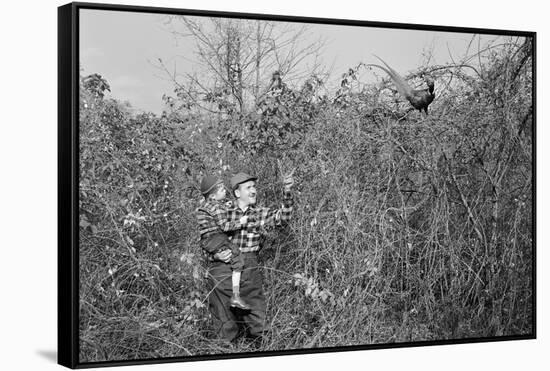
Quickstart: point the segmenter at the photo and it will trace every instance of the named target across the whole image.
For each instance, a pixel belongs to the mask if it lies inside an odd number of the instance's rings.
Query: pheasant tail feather
[[[392,68],[383,60],[379,57],[373,54],[376,58],[380,60],[387,68],[387,72],[390,76],[394,82],[400,94],[402,94],[405,98],[409,99],[413,94],[413,90],[403,78]]]

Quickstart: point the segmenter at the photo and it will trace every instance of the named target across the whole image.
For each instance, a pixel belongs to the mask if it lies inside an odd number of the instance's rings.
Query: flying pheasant
[[[429,76],[424,76],[424,78],[428,87],[427,89],[418,90],[412,89],[404,79],[382,59],[375,55],[374,56],[378,59],[386,66],[386,68],[376,64],[368,64],[365,66],[372,66],[380,68],[390,76],[396,85],[398,92],[406,98],[414,108],[420,111],[424,110],[428,115],[428,107],[435,97],[434,88],[434,82]]]

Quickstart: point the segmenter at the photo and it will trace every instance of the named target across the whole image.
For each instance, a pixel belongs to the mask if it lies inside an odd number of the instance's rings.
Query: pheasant
[[[406,98],[414,108],[420,111],[424,110],[425,113],[428,114],[428,107],[435,98],[434,87],[434,81],[428,76],[424,76],[424,79],[428,87],[427,89],[418,90],[412,89],[404,79],[382,59],[374,54],[374,56],[378,59],[386,66],[386,68],[377,64],[368,64],[365,66],[372,66],[377,67],[383,70],[391,77],[397,88],[398,92]]]

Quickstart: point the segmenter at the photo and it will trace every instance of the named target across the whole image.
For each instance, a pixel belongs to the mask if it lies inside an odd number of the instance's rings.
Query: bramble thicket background
[[[213,337],[207,310],[205,276],[193,212],[201,200],[197,184],[204,173],[219,172],[227,181],[233,172],[243,170],[259,176],[259,201],[266,206],[280,206],[282,187],[278,159],[285,169],[295,168],[295,207],[293,219],[286,227],[266,233],[262,252],[271,331],[260,349],[272,350],[524,334],[532,333],[532,190],[533,99],[532,94],[532,39],[509,37],[481,50],[472,50],[455,63],[446,65],[425,64],[406,76],[413,85],[422,87],[422,72],[434,77],[437,95],[428,116],[412,111],[392,90],[393,84],[382,74],[376,83],[363,83],[359,76],[376,73],[363,65],[351,66],[341,77],[339,87],[330,92],[325,86],[326,75],[313,71],[294,87],[284,82],[296,69],[296,63],[280,63],[269,69],[270,52],[257,53],[266,42],[245,29],[247,23],[219,23],[217,32],[205,39],[212,48],[203,48],[205,60],[214,60],[206,80],[193,76],[174,82],[174,96],[163,96],[167,108],[162,116],[134,111],[130,104],[105,97],[110,88],[100,71],[80,78],[80,167],[79,190],[80,226],[80,361],[120,360],[254,351],[245,339],[229,346]],[[281,70],[282,83],[272,79],[273,70]],[[194,24],[185,24],[191,34]]]

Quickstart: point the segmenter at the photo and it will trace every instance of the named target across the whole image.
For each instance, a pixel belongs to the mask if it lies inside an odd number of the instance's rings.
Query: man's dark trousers
[[[262,336],[266,329],[266,302],[263,290],[263,280],[261,268],[258,263],[257,252],[251,252],[247,253],[241,253],[244,263],[244,268],[241,274],[240,287],[240,295],[251,307],[251,312],[243,312],[239,315],[231,310],[229,304],[232,293],[232,283],[231,278],[232,274],[231,265],[220,261],[209,262],[209,309],[213,319],[214,324],[214,328],[218,336],[228,341],[232,341],[239,334],[239,325],[246,325],[249,331],[249,335],[252,337]]]

